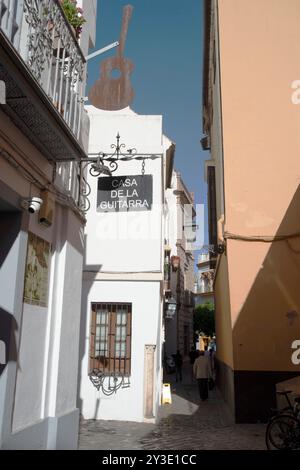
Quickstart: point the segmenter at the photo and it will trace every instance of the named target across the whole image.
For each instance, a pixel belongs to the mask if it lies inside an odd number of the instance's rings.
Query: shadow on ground
[[[171,387],[172,405],[162,405],[159,410],[158,423],[152,424],[117,421],[91,420],[82,422],[79,447],[81,449],[130,450],[144,449],[149,450],[206,450],[240,450],[265,449],[264,436],[265,424],[235,424],[227,406],[217,388],[211,392],[207,401],[200,402],[198,395],[197,381],[191,382],[190,370],[186,364],[182,382],[176,384],[174,375],[164,376],[164,383],[170,383]]]

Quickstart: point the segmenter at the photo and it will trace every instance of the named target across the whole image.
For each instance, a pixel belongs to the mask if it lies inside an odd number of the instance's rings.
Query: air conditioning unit
[[[55,199],[53,194],[48,191],[43,191],[41,195],[43,200],[43,204],[39,212],[39,223],[47,227],[51,226],[53,222],[54,218],[55,204]]]

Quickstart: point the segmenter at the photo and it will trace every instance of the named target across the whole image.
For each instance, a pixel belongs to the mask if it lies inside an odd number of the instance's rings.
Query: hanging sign
[[[144,211],[151,210],[153,194],[153,179],[152,175],[134,175],[130,176],[124,176],[102,177],[98,178],[97,211],[98,212],[121,212]]]

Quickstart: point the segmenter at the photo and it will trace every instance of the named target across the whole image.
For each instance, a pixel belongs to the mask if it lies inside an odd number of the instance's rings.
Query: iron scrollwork
[[[126,388],[130,387],[130,378],[126,376],[122,375],[117,375],[112,373],[108,375],[103,373],[101,370],[95,368],[90,372],[89,377],[92,383],[98,391],[101,390],[107,397],[117,392],[121,388]]]
[[[27,40],[26,51],[22,53],[30,71],[43,89],[54,106],[64,119],[76,138],[80,137],[81,116],[84,100],[84,86],[86,67],[85,59],[79,45],[76,37],[63,12],[62,8],[57,0],[24,0],[24,15],[27,26]]]
[[[87,212],[90,208],[89,196],[91,193],[91,187],[87,179],[87,170],[92,177],[98,177],[102,174],[110,176],[119,168],[119,163],[133,160],[142,161],[141,174],[145,175],[145,161],[148,159],[154,160],[160,158],[161,154],[141,154],[137,152],[136,148],[126,148],[125,144],[120,142],[119,132],[116,137],[116,143],[109,146],[113,151],[112,153],[100,152],[96,154],[90,154],[93,158],[83,159],[81,162],[81,195],[79,208],[84,212]]]

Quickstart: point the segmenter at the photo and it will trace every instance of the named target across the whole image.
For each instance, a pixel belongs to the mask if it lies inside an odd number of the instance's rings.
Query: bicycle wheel
[[[300,423],[296,417],[290,414],[283,414],[275,417],[269,422],[266,429],[266,433],[265,437],[268,450],[288,450],[297,449],[296,439],[298,432]]]

